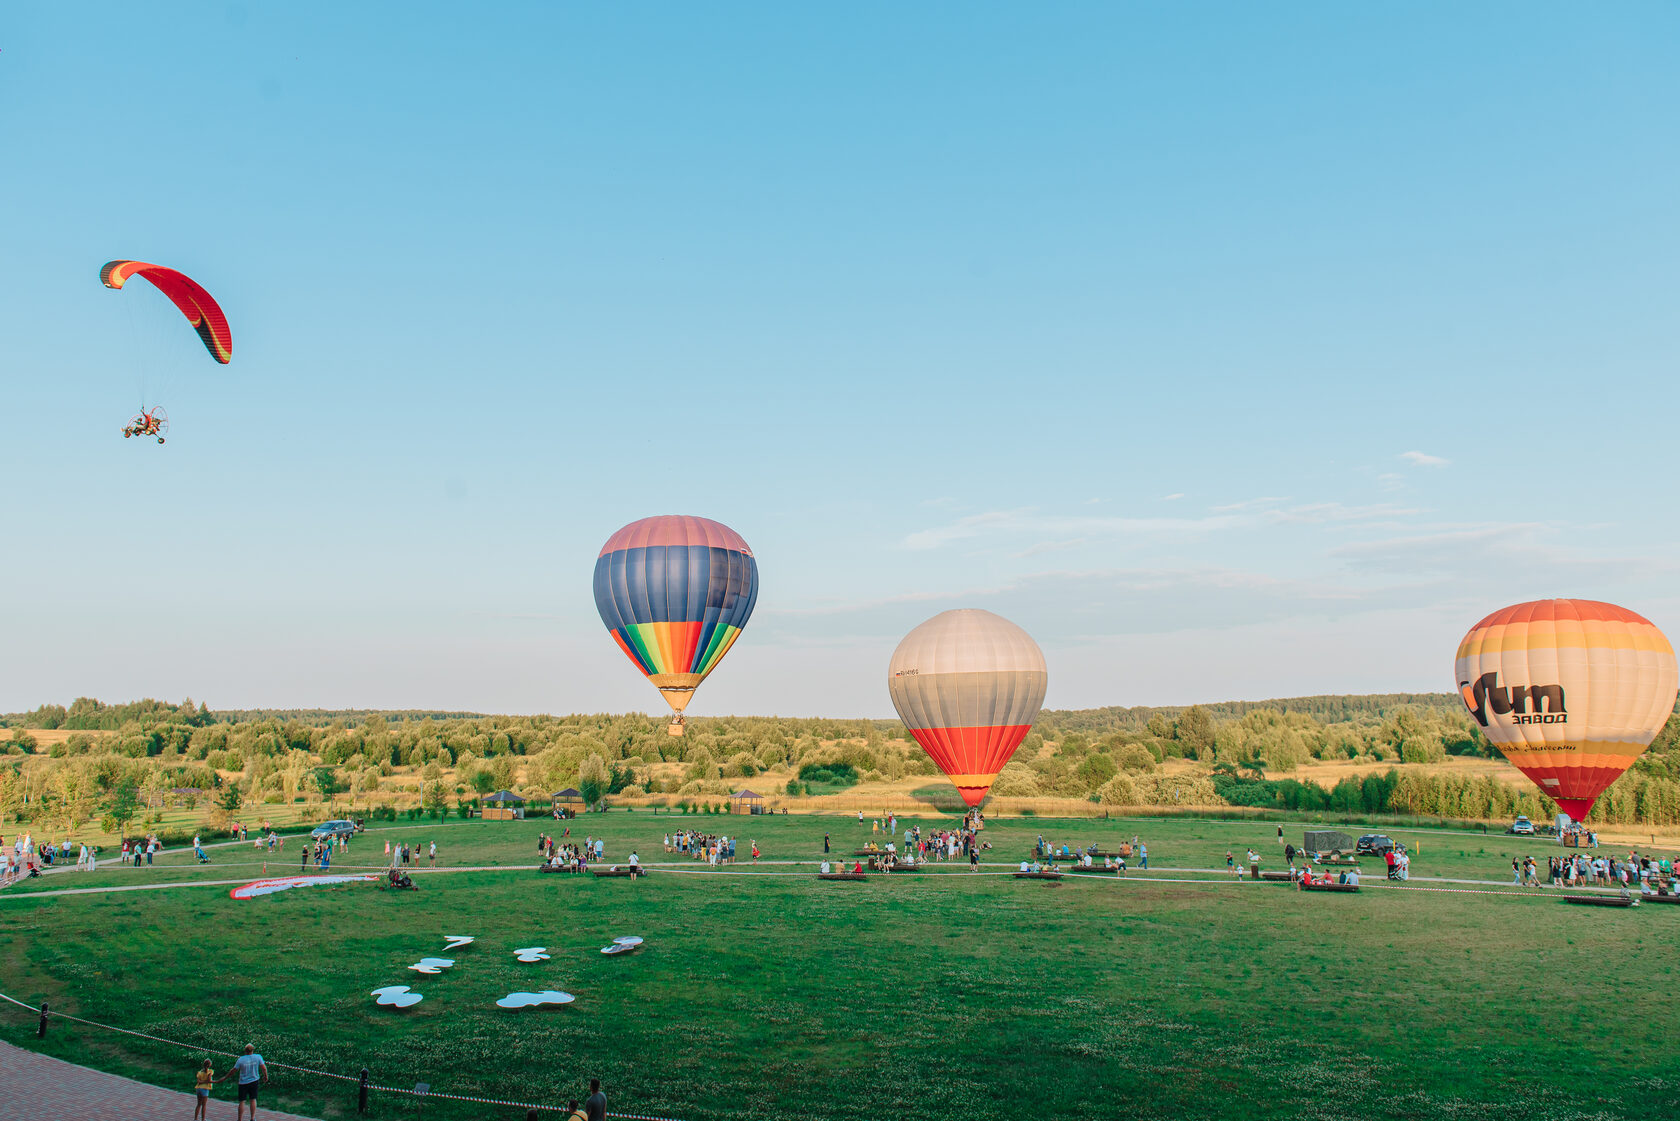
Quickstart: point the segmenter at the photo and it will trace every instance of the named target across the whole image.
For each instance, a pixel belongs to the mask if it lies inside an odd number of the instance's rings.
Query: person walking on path
[[[258,1094],[261,1084],[267,1081],[268,1076],[266,1066],[261,1055],[256,1053],[253,1044],[246,1044],[243,1050],[243,1054],[236,1059],[232,1067],[222,1078],[237,1075],[238,1083],[238,1099],[236,1109],[236,1118],[242,1118],[248,1101],[251,1121],[256,1121]]]
[[[1148,852],[1146,844],[1140,844],[1137,849],[1140,859],[1140,867],[1144,870],[1148,870]]]
[[[606,1121],[606,1115],[607,1099],[600,1086],[600,1080],[593,1077],[590,1081],[590,1094],[585,1103],[586,1121]]]
[[[212,1059],[206,1058],[201,1067],[196,1073],[194,1121],[206,1121],[207,1113],[207,1105],[213,1084],[217,1081],[214,1075]]]

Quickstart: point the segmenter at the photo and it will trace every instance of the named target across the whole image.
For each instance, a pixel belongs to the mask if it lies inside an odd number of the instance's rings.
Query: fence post
[[[48,1002],[44,1001],[40,1008],[40,1012],[37,1033],[38,1038],[43,1038],[46,1036],[49,1011],[49,1007]]]
[[[358,1100],[358,1113],[366,1115],[368,1108],[369,1086],[370,1072],[365,1066],[360,1073]]]

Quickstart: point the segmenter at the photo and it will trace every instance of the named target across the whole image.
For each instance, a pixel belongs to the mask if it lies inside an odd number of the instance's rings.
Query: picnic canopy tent
[[[524,799],[505,789],[485,797],[482,816],[486,820],[509,820],[522,819],[524,815]]]
[[[743,789],[735,792],[730,796],[731,804],[731,812],[737,814],[761,814],[765,812],[763,796],[748,789]]]
[[[580,791],[574,788],[567,788],[552,795],[553,808],[557,810],[570,810],[574,812],[580,812],[586,809],[585,800]]]
[[[1357,847],[1354,838],[1345,832],[1331,830],[1305,831],[1303,848],[1310,853],[1327,853],[1340,852],[1353,853]]]

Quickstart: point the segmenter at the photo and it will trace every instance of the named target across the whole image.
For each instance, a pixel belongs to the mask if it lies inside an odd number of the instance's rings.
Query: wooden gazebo
[[[552,795],[552,804],[555,811],[574,814],[583,811],[587,808],[583,796],[580,791],[574,788],[567,788]]]
[[[502,790],[484,798],[483,803],[482,818],[486,820],[515,820],[524,818],[524,799],[508,790]]]
[[[735,792],[730,796],[731,812],[735,814],[761,814],[765,812],[764,800],[763,796],[748,789],[743,789]]]

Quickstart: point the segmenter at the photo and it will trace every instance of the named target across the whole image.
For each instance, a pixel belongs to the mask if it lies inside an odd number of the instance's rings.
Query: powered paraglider
[[[155,407],[132,416],[122,431],[125,438],[137,436],[155,436],[159,445],[164,444],[169,425],[167,414],[163,408]]]

